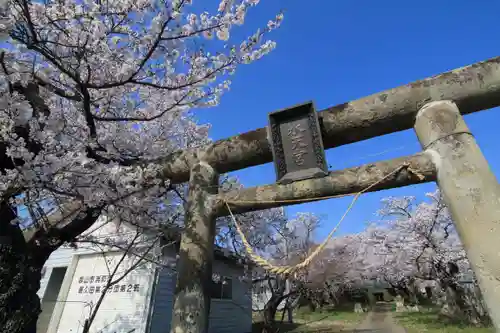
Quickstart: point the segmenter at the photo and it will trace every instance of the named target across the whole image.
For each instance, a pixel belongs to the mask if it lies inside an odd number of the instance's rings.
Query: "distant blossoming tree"
[[[472,281],[471,288],[467,288],[459,281],[464,274],[473,276],[469,262],[457,231],[439,192],[426,194],[431,201],[418,203],[414,197],[390,198],[383,199],[383,206],[379,213],[384,219],[368,228],[364,234],[364,249],[362,258],[369,276],[385,280],[399,293],[413,303],[418,303],[418,294],[426,287],[434,289],[440,297],[439,303],[446,310],[445,314],[462,320],[466,318],[469,322],[476,324],[489,322],[476,282]]]
[[[262,235],[254,239],[257,249],[261,248],[262,256],[277,266],[300,264],[317,245],[315,241],[316,234],[321,222],[321,217],[311,213],[298,213],[292,218],[288,220],[284,214],[281,218],[276,217],[272,218],[272,227],[259,235]],[[305,285],[309,278],[309,272],[308,268],[297,271],[290,275],[286,274],[276,274],[270,273],[263,269],[256,267],[253,271],[253,291],[255,295],[253,299],[259,306],[263,305],[263,317],[266,327],[274,326],[275,316],[280,306],[283,305],[283,310],[288,313],[288,320],[292,322],[292,311],[301,297],[308,297]],[[283,312],[282,321],[284,318],[285,312]],[[270,210],[267,214],[274,212]]]
[[[208,142],[208,126],[195,123],[189,113],[193,108],[215,106],[230,84],[228,77],[241,64],[247,64],[259,59],[274,49],[275,43],[265,39],[267,33],[280,25],[283,17],[280,13],[264,27],[238,43],[232,42],[229,35],[233,28],[244,23],[248,10],[257,4],[258,0],[222,0],[213,13],[197,11],[191,0],[84,0],[80,1],[58,0],[35,1],[29,0],[0,0],[0,9],[0,155],[0,332],[34,332],[40,307],[37,295],[41,269],[50,254],[62,244],[71,241],[90,227],[105,209],[107,215],[117,215],[142,227],[154,223],[171,210],[165,203],[177,189],[160,176],[162,157],[177,149],[202,145]],[[30,216],[29,225],[22,224],[26,216],[19,216],[17,207],[27,207]],[[59,210],[60,220],[46,219],[47,208]]]

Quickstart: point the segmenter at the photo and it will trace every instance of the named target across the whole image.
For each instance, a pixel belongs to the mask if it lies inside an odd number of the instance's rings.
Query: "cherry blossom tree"
[[[446,308],[447,315],[456,318],[467,318],[469,322],[478,323],[488,321],[488,317],[485,311],[476,285],[470,290],[460,283],[461,275],[466,274],[473,275],[465,252],[450,215],[438,191],[427,194],[429,201],[417,203],[415,197],[389,198],[384,199],[382,209],[377,213],[385,219],[370,226],[365,232],[363,257],[369,274],[373,277],[382,278],[413,303],[418,304],[418,295],[424,287],[435,287],[441,295],[441,304]]]
[[[114,214],[140,225],[159,225],[156,221],[170,209],[165,206],[177,188],[161,177],[160,168],[163,157],[177,149],[202,145],[208,142],[208,125],[198,125],[193,119],[191,109],[216,105],[230,84],[228,76],[234,73],[238,65],[251,63],[272,51],[276,45],[265,36],[280,25],[283,17],[281,13],[241,42],[230,39],[230,32],[237,26],[243,24],[250,9],[258,4],[258,0],[222,0],[212,13],[198,10],[191,0],[128,1],[2,0],[0,4],[0,35],[2,46],[0,54],[0,243],[0,330],[8,332],[34,332],[40,307],[37,295],[42,267],[49,255],[62,244],[72,241],[91,226],[101,214]],[[45,213],[29,218],[29,228],[18,213],[17,207],[49,207],[57,210],[61,220],[43,218]]]
[[[265,237],[258,236],[255,240],[262,250],[260,254],[267,260],[277,266],[298,264],[304,260],[317,245],[315,241],[315,234],[321,222],[321,218],[311,213],[297,213],[292,219],[280,218],[275,218]],[[254,293],[263,288],[265,292],[260,292],[260,302],[264,301],[263,317],[266,327],[272,327],[275,323],[275,316],[281,304],[284,312],[288,313],[288,321],[293,322],[292,311],[301,297],[309,297],[306,285],[309,278],[308,269],[303,269],[291,275],[284,275],[272,274],[258,267],[253,270]]]
[[[363,280],[366,273],[366,267],[362,258],[362,251],[363,241],[362,234],[349,234],[333,238],[326,247],[311,264],[309,268],[310,274],[308,288],[314,292],[315,299],[312,299],[316,306],[322,306],[327,304],[333,306],[340,305],[340,303],[349,300],[344,297],[352,288]]]

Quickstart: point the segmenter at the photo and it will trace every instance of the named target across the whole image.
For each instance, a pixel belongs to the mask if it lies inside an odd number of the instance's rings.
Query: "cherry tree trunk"
[[[275,324],[275,319],[279,304],[279,297],[271,297],[271,298],[266,304],[264,307],[264,323],[266,328],[270,328],[274,326]]]
[[[292,324],[293,322],[293,307],[287,305],[285,309],[287,314],[288,323]]]
[[[441,310],[442,314],[455,320],[464,321],[471,325],[478,326],[486,325],[490,324],[489,316],[485,313],[480,313],[478,308],[468,296],[465,289],[454,281],[442,281],[441,284],[445,292],[445,301]]]
[[[10,223],[15,217],[15,215],[7,204],[1,202],[0,213],[0,332],[17,333],[36,333],[36,325],[38,317],[41,311],[40,302],[37,292],[40,286],[41,271],[44,261],[40,263],[38,258],[33,257],[29,248],[19,227]]]
[[[293,323],[293,311],[297,304],[299,299],[299,297],[296,297],[293,301],[289,296],[286,300],[285,305],[284,304],[281,320],[282,323],[284,321],[285,313],[287,316],[287,322],[291,324]]]
[[[285,302],[285,309],[289,304],[289,297],[295,294],[287,290],[287,279],[275,278],[275,286],[271,288],[272,292],[272,295],[264,307],[264,322],[266,328],[270,328],[274,327],[276,314],[278,310],[279,305],[283,302]],[[272,283],[269,284],[272,286]]]

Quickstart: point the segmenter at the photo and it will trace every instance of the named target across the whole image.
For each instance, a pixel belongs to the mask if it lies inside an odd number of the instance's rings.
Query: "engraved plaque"
[[[277,177],[277,183],[284,184],[305,179],[323,177],[328,174],[320,128],[317,114],[313,102],[299,105],[290,108],[270,113],[269,116],[269,125],[268,129]]]

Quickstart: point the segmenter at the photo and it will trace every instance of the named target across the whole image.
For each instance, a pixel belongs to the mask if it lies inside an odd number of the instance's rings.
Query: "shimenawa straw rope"
[[[230,216],[243,243],[245,250],[250,258],[254,262],[269,272],[279,275],[285,275],[292,274],[303,268],[307,267],[318,254],[322,251],[338,229],[345,218],[359,198],[364,193],[368,191],[383,181],[405,168],[414,174],[422,180],[425,177],[409,167],[409,163],[405,163],[400,166],[376,182],[355,194],[353,199],[345,212],[339,221],[320,245],[304,260],[300,263],[295,265],[278,266],[274,265],[254,252],[235,217],[230,207],[230,203],[236,203],[240,201],[226,201],[224,202],[228,210]],[[309,200],[297,199],[289,200],[271,201],[275,203],[288,203],[310,201],[352,195],[355,193],[318,198],[313,198]],[[252,201],[241,201],[247,203]],[[258,202],[262,203],[262,201],[254,201]]]

